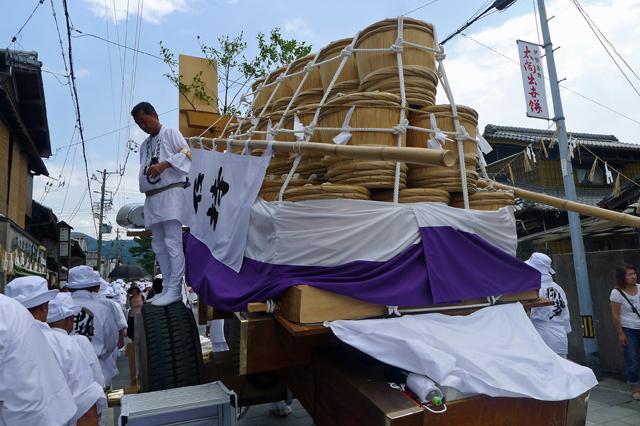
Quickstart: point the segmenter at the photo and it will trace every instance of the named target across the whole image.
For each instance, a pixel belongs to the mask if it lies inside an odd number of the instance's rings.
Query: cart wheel
[[[196,385],[204,383],[204,366],[201,351],[199,333],[192,312],[181,303],[177,302],[168,306],[162,307],[145,304],[135,318],[135,331],[136,367],[138,388],[138,392],[147,392]]]

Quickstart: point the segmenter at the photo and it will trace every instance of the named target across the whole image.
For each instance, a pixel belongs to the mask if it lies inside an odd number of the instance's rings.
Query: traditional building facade
[[[488,165],[487,171],[503,181],[520,188],[565,199],[562,169],[559,157],[559,148],[553,131],[492,125],[486,125],[483,135],[494,149],[486,157]],[[573,157],[571,161],[578,202],[596,206],[612,194],[617,182],[620,187],[640,174],[640,145],[621,142],[613,135],[577,133],[570,133],[570,138],[574,140]],[[569,233],[567,213],[552,207],[525,200],[517,200],[516,213],[520,246],[529,246],[531,250],[540,251],[552,255],[572,252]],[[640,239],[635,229],[592,218],[583,217],[582,222],[585,251],[595,251],[640,248]],[[611,175],[612,181],[607,181],[607,169]]]
[[[28,231],[29,227],[35,225],[34,216],[39,216],[39,211],[34,211],[32,196],[33,176],[49,174],[42,159],[51,156],[51,147],[41,71],[42,64],[38,61],[36,52],[29,52],[6,50],[0,53],[0,292],[12,276],[36,274],[47,277],[47,254],[41,240]]]

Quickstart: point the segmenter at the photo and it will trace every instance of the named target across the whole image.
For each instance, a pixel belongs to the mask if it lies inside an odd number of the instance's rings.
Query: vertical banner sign
[[[518,40],[517,42],[520,61],[520,67],[522,75],[527,113],[527,117],[549,119],[549,114],[547,104],[543,69],[541,63],[540,52],[541,48],[539,45]]]

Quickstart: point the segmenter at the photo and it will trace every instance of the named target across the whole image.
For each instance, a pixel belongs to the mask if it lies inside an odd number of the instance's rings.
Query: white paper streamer
[[[294,136],[295,134],[297,141],[301,141],[305,140],[304,130],[304,126],[300,121],[297,115],[297,114],[294,113],[294,126],[293,130],[295,131]]]
[[[454,141],[451,139],[447,138],[447,136],[437,127],[435,115],[431,112],[430,117],[431,128],[435,132],[430,134],[429,141],[428,139],[427,143],[430,148],[437,149],[443,149],[443,144],[447,141]]]
[[[350,140],[352,136],[351,132],[347,131],[341,131],[337,136],[333,138],[334,143],[344,145]],[[355,109],[355,105],[351,107],[346,116],[342,128],[350,128],[349,123]]]
[[[606,162],[605,163],[605,170],[606,180],[607,184],[613,184],[614,180],[613,179],[612,174]]]

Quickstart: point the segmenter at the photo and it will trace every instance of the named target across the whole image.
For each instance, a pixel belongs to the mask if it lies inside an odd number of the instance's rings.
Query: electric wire
[[[407,12],[401,16],[406,16],[414,12],[430,5],[435,3],[440,0],[433,0],[429,2],[408,12]]]
[[[560,87],[585,99],[620,116],[638,124],[640,124],[640,121],[639,121],[621,113],[609,107],[586,96],[569,88],[564,85],[560,84]],[[468,35],[463,34],[462,32],[462,36],[471,40],[497,54],[512,62],[517,65],[520,66],[519,62],[496,50],[482,43]],[[548,80],[547,76],[544,78]]]
[[[613,62],[631,86],[638,96],[640,96],[640,92],[636,88],[616,60],[613,55],[607,47],[608,44],[613,51],[622,61],[637,79],[638,78],[637,74],[633,70],[617,51],[615,48],[604,35],[587,13],[582,7],[577,0],[571,0],[571,1],[585,20],[590,28]]]
[[[89,187],[89,195],[92,206],[93,204],[90,188],[89,167],[87,162],[86,149],[83,132],[81,116],[76,84],[75,83],[75,76],[73,62],[71,36],[71,30],[72,26],[68,10],[67,0],[62,0],[66,20],[68,41],[69,63],[69,74],[72,90],[73,88],[74,100],[74,104],[76,111],[76,115],[77,125],[80,136],[82,146],[82,150],[85,166],[85,170],[88,189]],[[96,222],[94,217],[94,224],[96,228],[96,234],[98,231]]]
[[[20,28],[17,33],[13,36],[9,44],[10,45],[13,43],[15,43],[18,37],[19,36],[20,36],[22,31],[26,26],[34,15],[38,8],[43,4],[45,0],[38,0],[38,2],[36,6],[26,21]]]

